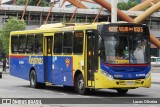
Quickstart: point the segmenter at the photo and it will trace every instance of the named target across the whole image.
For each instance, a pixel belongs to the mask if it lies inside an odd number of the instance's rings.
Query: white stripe
[[[64,95],[69,95],[64,93],[59,93],[59,94]]]

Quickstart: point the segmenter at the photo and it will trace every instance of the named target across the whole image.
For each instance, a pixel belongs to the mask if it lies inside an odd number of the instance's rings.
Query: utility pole
[[[116,23],[117,21],[117,0],[111,0],[111,21],[112,23]]]

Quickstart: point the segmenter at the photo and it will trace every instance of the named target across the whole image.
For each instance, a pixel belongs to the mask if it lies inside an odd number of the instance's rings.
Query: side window
[[[18,36],[12,36],[11,39],[11,53],[18,53],[18,43],[19,45],[18,40],[19,42],[18,38],[19,40]]]
[[[27,44],[26,49],[26,53],[34,53],[35,40],[35,36],[33,35],[28,35],[27,38]]]
[[[35,37],[35,53],[38,54],[42,54],[43,52],[43,35],[41,34],[36,34]]]
[[[54,53],[57,54],[61,54],[62,52],[62,33],[56,33],[58,34],[54,34]]]
[[[80,54],[84,53],[83,52],[83,41],[84,35],[83,31],[76,31],[74,34],[74,42],[73,49],[73,53]]]
[[[71,32],[66,32],[64,33],[63,42],[63,53],[67,54],[71,54],[72,52],[72,43],[73,33]]]
[[[26,47],[26,35],[20,35],[19,38],[19,45],[18,52],[21,53],[25,53]]]

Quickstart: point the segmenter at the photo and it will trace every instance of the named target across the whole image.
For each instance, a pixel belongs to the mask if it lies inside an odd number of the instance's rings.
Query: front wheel
[[[85,89],[85,84],[84,79],[81,73],[80,75],[78,75],[76,83],[76,88],[79,94],[83,95],[86,94],[86,93],[88,89],[86,87]]]
[[[128,91],[128,89],[117,89],[118,94],[123,95],[125,95]]]

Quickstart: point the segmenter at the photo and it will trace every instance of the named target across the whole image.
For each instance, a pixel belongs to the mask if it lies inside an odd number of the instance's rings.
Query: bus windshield
[[[107,33],[102,35],[101,53],[101,61],[106,62],[104,63],[115,64],[145,64],[150,62],[149,49],[149,38],[147,34],[141,33],[137,33],[133,34],[129,33],[128,34],[120,33]]]

